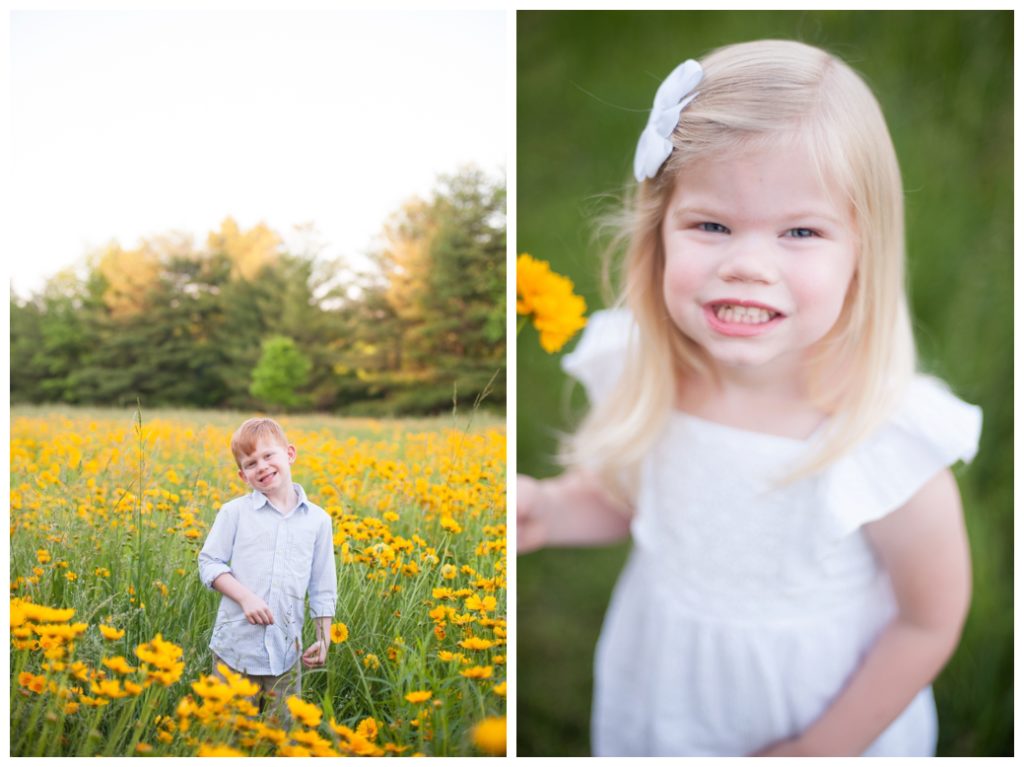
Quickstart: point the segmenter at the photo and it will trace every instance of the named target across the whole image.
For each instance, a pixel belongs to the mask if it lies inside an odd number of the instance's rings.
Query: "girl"
[[[568,472],[553,480],[518,479],[519,549],[609,542],[631,535],[635,546],[609,606],[597,652],[592,737],[597,755],[932,755],[938,733],[930,683],[954,651],[968,607],[970,566],[959,496],[949,465],[974,457],[980,432],[981,410],[958,400],[937,380],[918,374],[903,283],[902,187],[894,149],[876,100],[848,66],[820,49],[794,42],[762,41],[731,46],[679,66],[660,87],[636,153],[634,171],[639,184],[630,215],[620,308],[596,314],[564,367],[585,384],[593,409],[567,446]]]

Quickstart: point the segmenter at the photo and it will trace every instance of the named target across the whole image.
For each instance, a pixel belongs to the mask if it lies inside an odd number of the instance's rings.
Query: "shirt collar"
[[[297,496],[297,504],[295,508],[296,511],[308,511],[308,499],[302,486],[297,483],[292,483]],[[251,494],[255,509],[260,509],[266,506],[273,506],[267,496],[258,490],[254,490]],[[292,511],[288,510],[285,513]]]

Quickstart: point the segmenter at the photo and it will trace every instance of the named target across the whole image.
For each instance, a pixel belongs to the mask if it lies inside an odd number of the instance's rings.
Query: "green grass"
[[[864,75],[882,104],[901,164],[906,200],[909,290],[922,362],[967,400],[983,406],[985,422],[979,454],[969,469],[959,471],[974,562],[974,599],[961,646],[935,686],[940,716],[939,755],[1009,755],[1013,746],[1012,306],[1013,90],[1012,12],[695,11],[691,12],[519,12],[517,19],[517,250],[549,261],[554,269],[572,278],[592,309],[600,308],[599,245],[592,237],[595,220],[617,202],[630,179],[633,152],[658,83],[678,62],[731,42],[770,37],[797,39],[833,50]],[[599,551],[549,551],[521,558],[518,568],[518,751],[519,755],[587,755],[592,653],[601,617],[624,554],[622,547]],[[531,328],[519,336],[517,359],[518,390],[517,457],[519,471],[537,476],[552,475],[557,431],[572,427],[585,401],[560,372],[558,358],[541,352]]]

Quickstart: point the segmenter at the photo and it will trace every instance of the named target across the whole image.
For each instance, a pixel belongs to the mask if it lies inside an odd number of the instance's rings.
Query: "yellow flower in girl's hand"
[[[519,255],[517,261],[517,314],[531,317],[534,325],[540,335],[541,346],[549,353],[557,352],[580,330],[586,325],[586,305],[584,299],[573,292],[574,287],[571,280],[552,271],[548,263],[534,258],[525,253]]]

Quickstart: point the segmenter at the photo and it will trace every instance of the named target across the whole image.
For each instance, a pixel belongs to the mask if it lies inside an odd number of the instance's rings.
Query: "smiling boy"
[[[288,718],[283,702],[292,691],[299,695],[297,674],[306,594],[315,625],[317,641],[301,654],[301,662],[308,668],[321,667],[326,662],[329,632],[336,606],[336,579],[331,518],[324,510],[309,501],[302,487],[292,482],[291,466],[296,457],[296,446],[289,444],[280,425],[270,418],[252,418],[241,425],[232,437],[231,448],[239,469],[238,475],[253,491],[221,507],[199,556],[200,577],[204,585],[223,594],[210,642],[215,668],[220,662],[258,684],[262,693],[261,710],[269,697],[273,713],[283,720]]]

